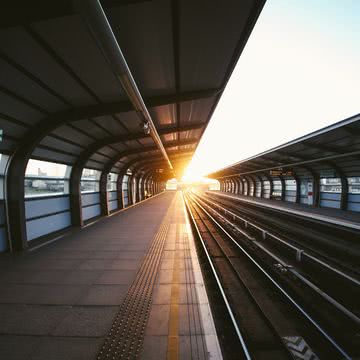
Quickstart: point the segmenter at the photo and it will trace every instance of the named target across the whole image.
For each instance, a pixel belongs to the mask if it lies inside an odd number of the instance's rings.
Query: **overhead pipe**
[[[173,167],[161,140],[154,123],[151,117],[140,93],[122,52],[113,32],[109,22],[99,0],[74,0],[74,7],[84,18],[93,36],[113,71],[119,80],[124,90],[132,104],[136,112],[143,123],[145,133],[149,133],[161,152],[172,171]]]

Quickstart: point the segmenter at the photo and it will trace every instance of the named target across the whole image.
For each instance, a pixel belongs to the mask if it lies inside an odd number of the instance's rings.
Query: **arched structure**
[[[221,191],[232,191],[226,186],[231,180],[240,181],[240,194],[275,200],[298,203],[314,207],[334,208],[340,210],[360,212],[360,114],[349,118],[280,146],[247,159],[208,175],[209,177],[219,180],[221,184]],[[254,183],[255,189],[254,193],[248,191]]]

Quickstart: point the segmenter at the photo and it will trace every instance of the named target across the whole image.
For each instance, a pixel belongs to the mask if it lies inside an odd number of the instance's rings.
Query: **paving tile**
[[[166,242],[164,246],[164,250],[167,251],[175,251],[176,249],[176,242],[174,241],[169,242],[171,241],[167,242]]]
[[[112,259],[116,260],[121,259],[130,259],[141,260],[144,256],[145,252],[143,251],[135,251],[124,250],[120,251],[102,251],[96,252],[92,255],[92,259]]]
[[[63,284],[74,285],[89,285],[94,284],[97,280],[102,274],[104,270],[81,270],[77,269],[79,270],[73,270],[68,272],[65,277],[53,283]]]
[[[64,319],[71,308],[64,306],[27,305],[0,305],[0,333],[5,334],[40,335],[46,335],[50,333],[52,329]]]
[[[173,270],[162,270],[160,269],[158,274],[157,281],[158,284],[171,284],[172,282],[173,274]]]
[[[195,335],[199,335],[203,334],[203,331],[199,311],[198,305],[193,305],[179,304],[179,335],[188,335],[192,334]]]
[[[191,259],[187,258],[184,258],[179,260],[179,268],[183,270],[184,269],[190,270],[189,271],[193,269],[193,265],[192,264]]]
[[[11,332],[32,335],[27,337],[35,340],[26,342],[22,353],[17,358],[34,360],[49,359],[93,359],[104,337],[108,333],[120,304],[136,274],[142,259],[150,247],[152,239],[162,220],[161,214],[154,220],[152,205],[144,206],[127,210],[120,216],[109,218],[37,251],[29,257],[23,257],[0,259],[0,268],[9,271],[9,277],[0,270],[0,282],[8,283],[9,279],[15,283],[4,286],[5,300],[17,300],[53,304],[58,306],[35,305],[26,310],[27,305],[9,305],[12,310],[0,307],[0,315],[8,313],[6,321],[1,318],[0,328]],[[190,331],[201,334],[200,317],[194,303],[194,295],[190,301],[185,283],[192,283],[192,293],[204,291],[203,286],[198,287],[196,277],[201,272],[196,268],[194,277],[188,239],[182,231],[188,231],[188,227],[179,225],[184,219],[184,214],[174,211],[160,268],[145,336],[142,359],[166,359],[171,292],[173,272],[173,261],[175,254],[179,261],[180,272],[179,325],[180,358],[185,360],[190,353],[189,345],[194,337],[188,337]],[[155,211],[164,214],[170,201],[162,201]],[[205,323],[212,319],[203,308]],[[1,352],[8,351],[0,347],[0,360],[4,357]],[[185,302],[192,302],[191,307],[186,307]],[[19,343],[20,339],[13,338],[13,343]],[[22,282],[23,286],[17,286],[16,282]],[[24,325],[21,319],[25,319],[28,324]],[[68,304],[74,306],[64,306],[60,304]],[[138,221],[134,221],[135,213]],[[174,238],[178,237],[176,244]],[[3,300],[3,292],[0,299]]]
[[[201,319],[203,327],[203,331],[205,335],[215,335],[216,333],[214,326],[212,314],[210,309],[209,304],[200,304],[199,307],[201,315]]]
[[[174,259],[175,255],[175,251],[163,251],[163,253],[162,258],[165,259]]]
[[[41,271],[37,270],[35,271],[30,271],[26,272],[22,271],[13,272],[9,272],[6,281],[4,278],[4,283],[23,284],[86,284],[90,284],[96,280],[100,275],[102,271],[61,270]]]
[[[2,335],[0,337],[0,359],[7,360],[31,360],[30,356],[36,349],[39,343],[40,338],[32,336],[16,336],[12,335],[8,336]]]
[[[27,280],[26,278],[26,283],[31,284],[55,284],[59,283],[61,284],[64,279],[68,278],[68,275],[71,270],[48,270],[44,271],[44,270],[31,271],[27,272],[28,276]]]
[[[76,336],[83,337],[104,337],[108,332],[111,326],[113,320],[118,310],[118,306],[78,306],[70,309],[67,315],[53,331],[52,329],[51,335],[58,336],[72,337]]]
[[[179,303],[182,304],[194,304],[198,303],[197,295],[196,290],[194,284],[180,284],[179,287]]]
[[[160,284],[155,286],[152,301],[153,304],[170,304],[171,300],[171,295],[172,285],[170,284]]]
[[[48,273],[43,271],[34,271],[14,270],[10,270],[5,272],[0,273],[0,283],[5,284],[17,284],[36,283],[36,277],[51,277],[51,274],[48,275]],[[67,270],[59,270],[59,271],[62,275]],[[35,281],[32,279],[35,278]]]
[[[195,270],[192,271],[192,275],[189,279],[189,274],[188,276],[187,271],[181,270],[180,269],[179,276],[179,282],[183,284],[190,283],[202,283],[202,279],[200,269],[199,271]]]
[[[133,244],[129,244],[125,246],[124,247],[124,251],[147,251],[151,244],[151,240],[150,242],[148,238],[144,240],[140,243],[138,244],[131,243]]]
[[[82,270],[111,270],[112,263],[115,261],[111,259],[90,259],[83,262],[79,265],[79,269]]]
[[[135,278],[137,271],[135,270],[107,270],[102,272],[102,273],[97,279],[95,283],[96,284],[114,284],[124,285],[131,284]]]
[[[59,305],[63,304],[68,305],[75,304],[87,287],[86,285],[40,285],[8,284],[2,291],[0,299],[0,303],[29,304],[48,304]]]
[[[38,257],[44,258],[47,259],[79,259],[77,260],[92,258],[95,252],[94,250],[90,251],[82,250],[62,250],[57,248],[57,249],[48,250],[46,249],[40,253],[39,253]]]
[[[206,345],[203,336],[199,335],[192,336],[186,335],[180,335],[179,338],[179,360],[186,360],[190,359],[203,360],[209,359],[209,357],[206,349]]]
[[[46,337],[41,339],[37,345],[37,348],[30,358],[32,360],[84,360],[95,359],[97,353],[102,343],[102,339],[92,338],[74,338],[70,337],[66,338],[58,337]]]
[[[114,270],[137,270],[140,266],[140,260],[130,260],[122,259],[120,260],[115,260],[111,265],[111,269]]]
[[[38,269],[43,271],[50,270],[68,270],[77,268],[79,265],[79,260],[77,259],[45,259],[37,261],[35,260],[37,259],[29,259],[28,261],[24,262],[21,264],[19,264],[17,268],[29,271],[30,270],[34,270]]]
[[[84,296],[81,297],[77,303],[77,305],[120,305],[122,302],[128,290],[129,286],[127,285],[95,285],[91,286]]]
[[[171,270],[173,269],[174,259],[164,259],[161,261],[160,270]]]
[[[150,314],[145,333],[147,335],[167,335],[168,333],[169,314],[170,310],[170,305],[159,305],[153,304],[151,308]]]
[[[217,334],[215,333],[211,335],[205,335],[206,346],[208,354],[208,359],[214,359],[214,360],[223,358],[222,356],[220,347]]]
[[[160,336],[146,335],[144,339],[143,348],[142,353],[141,351],[140,359],[147,360],[165,360],[167,357],[167,345],[168,337],[166,336]]]

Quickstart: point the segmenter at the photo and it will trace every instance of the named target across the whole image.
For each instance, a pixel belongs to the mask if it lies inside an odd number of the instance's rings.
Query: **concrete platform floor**
[[[138,271],[161,227],[166,223],[165,241],[154,287],[152,301],[141,353],[141,359],[219,359],[221,355],[191,232],[180,192],[166,192],[137,206],[100,221],[93,225],[32,252],[18,255],[0,255],[0,359],[12,360],[95,359],[131,285],[137,277]]]

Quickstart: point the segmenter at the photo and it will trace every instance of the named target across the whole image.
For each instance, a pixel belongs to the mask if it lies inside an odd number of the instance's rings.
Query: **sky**
[[[360,112],[360,0],[268,0],[265,5],[197,149],[184,177],[188,180],[194,180],[211,172],[269,149],[323,127],[344,119]]]

